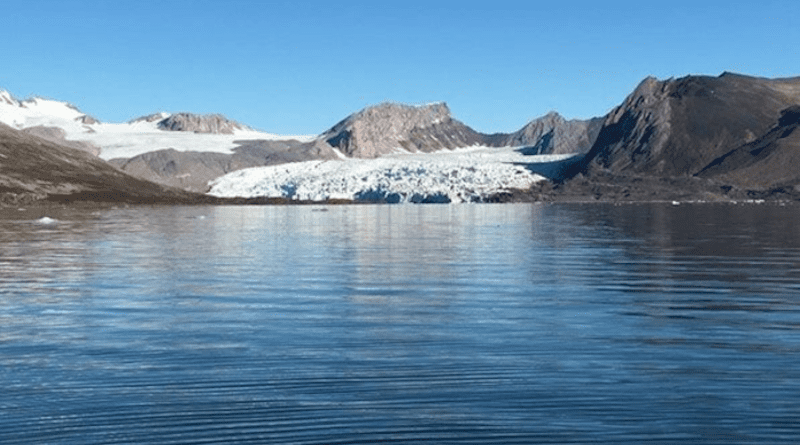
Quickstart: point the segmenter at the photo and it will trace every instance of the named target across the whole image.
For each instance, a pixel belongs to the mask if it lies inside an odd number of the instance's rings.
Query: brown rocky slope
[[[800,102],[800,78],[780,79],[766,79],[726,73],[718,77],[690,76],[675,80],[659,81],[653,78],[646,78],[627,99],[607,116],[594,144],[584,158],[583,169],[595,167],[614,172],[649,174],[659,176],[690,176],[698,173],[713,162],[731,151],[764,135],[777,124],[783,110]]]
[[[16,130],[0,123],[0,204],[13,204],[40,201],[70,202],[75,201],[92,201],[138,203],[198,202],[209,199],[204,196],[166,187],[133,177],[120,171],[104,161],[86,152],[63,146],[48,140]]]
[[[582,158],[558,178],[550,197],[583,195],[597,199],[654,199],[680,196],[688,199],[760,197],[796,198],[800,184],[800,148],[797,123],[800,100],[800,78],[768,79],[725,73],[718,77],[694,76],[660,81],[653,78],[646,78],[625,101],[608,114],[593,146]]]

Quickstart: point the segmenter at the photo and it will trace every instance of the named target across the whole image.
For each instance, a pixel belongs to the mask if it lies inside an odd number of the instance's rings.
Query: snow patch
[[[252,168],[236,171],[211,181],[209,194],[220,197],[281,197],[300,200],[321,201],[329,199],[348,199],[357,201],[418,202],[479,202],[493,194],[513,189],[524,189],[545,178],[532,172],[525,166],[530,163],[560,161],[572,155],[553,155],[525,156],[514,148],[493,148],[475,146],[450,151],[446,150],[425,154],[394,154],[374,159],[356,159],[302,162],[273,166]]]

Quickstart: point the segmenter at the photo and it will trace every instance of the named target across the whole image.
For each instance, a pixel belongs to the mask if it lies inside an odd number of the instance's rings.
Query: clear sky
[[[105,122],[120,122],[157,111],[219,113],[261,130],[287,134],[316,134],[325,130],[349,114],[371,104],[389,101],[416,104],[447,101],[454,117],[483,132],[515,131],[532,119],[554,109],[570,119],[604,115],[649,74],[661,78],[698,74],[717,75],[725,71],[768,77],[800,77],[800,17],[797,0],[721,1],[506,1],[416,1],[95,0],[5,0],[0,9],[0,86],[21,99],[34,95],[67,101]]]

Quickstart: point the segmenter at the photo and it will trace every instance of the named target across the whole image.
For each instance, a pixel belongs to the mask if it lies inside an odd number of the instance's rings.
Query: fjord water
[[[773,205],[431,205],[299,207],[165,207],[2,210],[0,222],[0,444],[336,443],[797,443],[800,430],[800,207]]]

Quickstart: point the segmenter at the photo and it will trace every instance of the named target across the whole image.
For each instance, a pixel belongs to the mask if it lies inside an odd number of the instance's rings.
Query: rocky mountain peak
[[[607,116],[596,142],[586,157],[586,167],[595,166],[611,171],[664,176],[691,176],[730,151],[763,135],[775,125],[782,111],[800,100],[800,79],[767,79],[726,73],[721,76],[690,76],[662,81],[646,78],[624,102]]]
[[[159,121],[157,125],[159,129],[170,131],[186,131],[198,133],[227,134],[233,134],[235,130],[248,130],[249,128],[235,121],[229,120],[225,116],[218,114],[200,115],[189,113],[176,113],[168,116]]]
[[[510,134],[495,134],[488,137],[492,146],[521,146],[526,154],[556,154],[585,153],[590,149],[602,124],[602,118],[597,118],[586,120],[568,120],[555,111],[551,111],[544,115],[531,121],[518,131]]]
[[[391,137],[404,133],[416,128],[425,128],[451,119],[449,107],[444,103],[438,103],[420,106],[407,105],[387,102],[366,108],[349,116],[334,126],[330,131],[347,127],[367,132],[374,130]]]
[[[9,92],[4,90],[0,90],[0,104],[5,104],[15,106],[20,106],[20,104]]]
[[[558,113],[554,111],[550,111],[545,115],[538,118],[534,119],[524,126],[520,131],[528,133],[535,132],[546,132],[551,130],[557,126],[562,125],[566,122],[566,119]]]
[[[623,109],[631,107],[641,109],[651,107],[655,107],[666,98],[672,79],[661,81],[654,77],[650,76],[641,81],[618,109]]]
[[[381,122],[390,125],[398,131],[402,131],[403,127],[424,127],[436,124],[450,118],[450,110],[446,103],[436,103],[419,106],[415,106],[388,102],[368,107],[352,115],[348,119],[352,120],[369,121],[373,123]],[[404,125],[399,125],[398,119],[402,119]]]
[[[420,106],[415,106],[392,103],[385,103],[366,108],[349,116],[321,135],[320,139],[350,157],[374,158],[401,149],[413,152],[420,151],[425,152],[473,145],[482,141],[479,134],[463,124],[451,118],[450,111],[446,103],[437,103]]]

